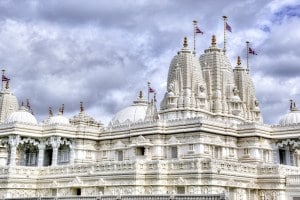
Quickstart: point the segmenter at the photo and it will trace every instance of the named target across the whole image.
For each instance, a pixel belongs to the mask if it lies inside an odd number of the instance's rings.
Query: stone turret
[[[204,54],[200,56],[200,63],[203,71],[203,75],[207,85],[207,90],[208,100],[211,106],[210,108],[210,112],[214,113],[214,117],[215,116],[223,117],[225,115],[227,116],[233,114],[231,110],[231,106],[229,104],[229,100],[230,102],[235,95],[237,100],[238,96],[238,92],[236,87],[235,87],[232,69],[231,65],[228,59],[225,55],[222,49],[217,47],[216,42],[216,38],[213,34],[212,38],[212,42],[210,47],[204,51]],[[234,113],[235,116],[238,113]]]
[[[161,103],[160,109],[161,107],[160,116],[164,119],[172,119],[185,118],[197,116],[201,115],[208,111],[208,107],[206,99],[206,85],[202,76],[201,68],[198,61],[192,51],[188,47],[187,38],[184,38],[184,44],[182,49],[178,53],[172,60],[170,66],[168,75],[167,88],[164,98]]]
[[[258,101],[256,98],[254,85],[251,78],[249,74],[249,69],[247,68],[242,67],[242,66],[240,58],[239,56],[238,59],[237,65],[233,71],[234,73],[235,85],[236,85],[239,92],[239,95],[243,103],[242,105],[243,113],[243,117],[248,120],[251,121],[261,122],[262,120]]]
[[[17,97],[10,91],[9,83],[10,79],[9,79],[4,75],[4,71],[3,69],[2,80],[2,88],[0,92],[0,123],[3,123],[8,116],[15,111],[17,111],[19,108]]]
[[[258,106],[258,102],[255,96],[255,90],[251,79],[249,75],[249,70],[241,66],[241,60],[238,56],[237,66],[233,70],[231,65],[223,50],[217,47],[216,38],[213,34],[210,47],[203,52],[198,61],[188,46],[187,39],[185,38],[183,47],[172,60],[170,66],[168,75],[167,90],[161,104],[160,115],[162,119],[176,119],[200,116],[207,118],[231,121],[235,123],[239,123],[249,121],[262,122],[261,117],[260,110]]]

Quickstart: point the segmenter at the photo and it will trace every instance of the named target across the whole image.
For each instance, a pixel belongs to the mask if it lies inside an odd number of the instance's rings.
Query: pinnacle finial
[[[290,111],[298,111],[297,107],[296,106],[296,102],[292,100],[290,100]]]
[[[188,47],[188,44],[187,37],[184,37],[184,42],[183,46],[186,47]]]
[[[216,36],[214,35],[212,35],[212,41],[211,45],[214,46],[216,45]]]
[[[53,116],[52,107],[49,107],[49,116],[52,117]]]
[[[80,112],[84,112],[84,108],[82,100],[80,103]]]
[[[62,104],[61,110],[61,114],[64,114],[64,104]]]
[[[139,93],[139,98],[142,99],[143,98],[143,94],[141,89]]]
[[[241,60],[240,56],[238,56],[237,61],[237,65],[240,66],[241,64]]]

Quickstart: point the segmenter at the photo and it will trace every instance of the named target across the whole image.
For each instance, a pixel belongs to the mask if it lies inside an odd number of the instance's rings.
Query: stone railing
[[[210,195],[124,195],[120,196],[112,195],[90,196],[79,196],[59,197],[44,197],[18,198],[6,198],[3,200],[200,200],[198,199],[205,200],[225,200],[226,196],[223,194],[212,194]]]
[[[69,165],[50,167],[34,167],[16,166],[12,167],[6,166],[0,167],[0,177],[7,176],[8,175],[23,178],[29,177],[32,178],[47,178],[65,176],[99,175],[108,173],[114,175],[125,173],[130,174],[135,174],[137,173],[142,174],[150,172],[157,173],[167,172],[168,173],[179,173],[191,172],[198,173],[207,172],[216,174],[231,175],[239,174],[240,176],[251,177],[251,178],[259,176],[271,176],[275,175],[279,176],[296,175],[300,175],[300,167],[281,165],[258,165],[258,166],[251,164],[212,159],[180,159],[178,160],[161,161],[157,160],[149,161],[140,160],[136,161],[111,161],[83,164]]]
[[[286,178],[286,185],[289,186],[295,186],[299,187],[300,185],[300,174],[298,175],[287,175]]]
[[[258,166],[258,175],[280,175],[282,176],[296,174],[300,174],[300,167],[293,166],[281,165],[260,165],[262,166]]]
[[[206,159],[208,160],[204,160],[201,162],[202,168],[202,170],[211,170],[211,172],[219,174],[236,175],[237,173],[243,176],[247,176],[254,177],[257,175],[257,167],[254,165],[243,163],[234,162],[219,160],[214,160]]]

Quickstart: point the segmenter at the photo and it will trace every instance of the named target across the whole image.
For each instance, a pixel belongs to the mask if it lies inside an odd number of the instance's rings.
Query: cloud
[[[112,2],[91,0],[87,2],[82,0],[75,1],[67,0],[62,2],[57,0],[41,1],[34,0],[22,1],[7,0],[0,2],[0,55],[1,65],[7,70],[7,74],[11,79],[11,89],[17,96],[20,102],[29,98],[34,112],[40,121],[47,117],[48,106],[52,106],[54,111],[64,102],[68,118],[79,112],[79,102],[83,101],[87,112],[97,119],[107,123],[117,111],[130,104],[137,98],[139,90],[146,91],[147,81],[151,81],[152,86],[158,91],[158,102],[162,99],[165,89],[169,64],[172,58],[182,46],[183,37],[187,35],[191,46],[193,33],[192,19],[198,20],[198,24],[205,33],[197,38],[197,51],[199,56],[210,44],[212,34],[216,34],[218,44],[221,48],[223,44],[223,26],[222,15],[228,15],[228,21],[233,29],[233,33],[227,33],[227,54],[234,67],[237,55],[241,55],[245,64],[245,40],[251,41],[251,45],[260,54],[250,58],[250,66],[265,119],[266,123],[276,123],[279,117],[288,109],[286,102],[290,98],[299,99],[299,88],[297,84],[299,73],[297,64],[300,60],[297,51],[299,44],[299,8],[296,1],[272,1],[268,2],[255,0],[240,1],[236,0],[228,2],[224,1],[174,1],[166,0],[157,2],[153,1],[116,1]]]

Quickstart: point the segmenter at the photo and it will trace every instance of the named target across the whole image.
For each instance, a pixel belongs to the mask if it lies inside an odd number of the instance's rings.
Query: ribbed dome
[[[69,119],[65,117],[60,113],[58,115],[50,117],[50,118],[47,124],[51,125],[58,124],[69,125],[70,123],[69,124]]]
[[[21,108],[19,110],[12,113],[8,116],[4,122],[5,123],[12,123],[17,122],[33,124],[37,124],[37,120],[36,119],[31,113],[27,112],[26,108],[23,106],[21,106]]]
[[[284,126],[300,123],[300,111],[291,111],[290,113],[286,114],[280,119],[279,124],[279,125]]]
[[[133,105],[127,107],[118,112],[113,118],[110,123],[111,124],[118,124],[131,123],[135,122],[144,121],[146,115],[147,107],[147,101],[140,95],[137,100],[133,102]]]

